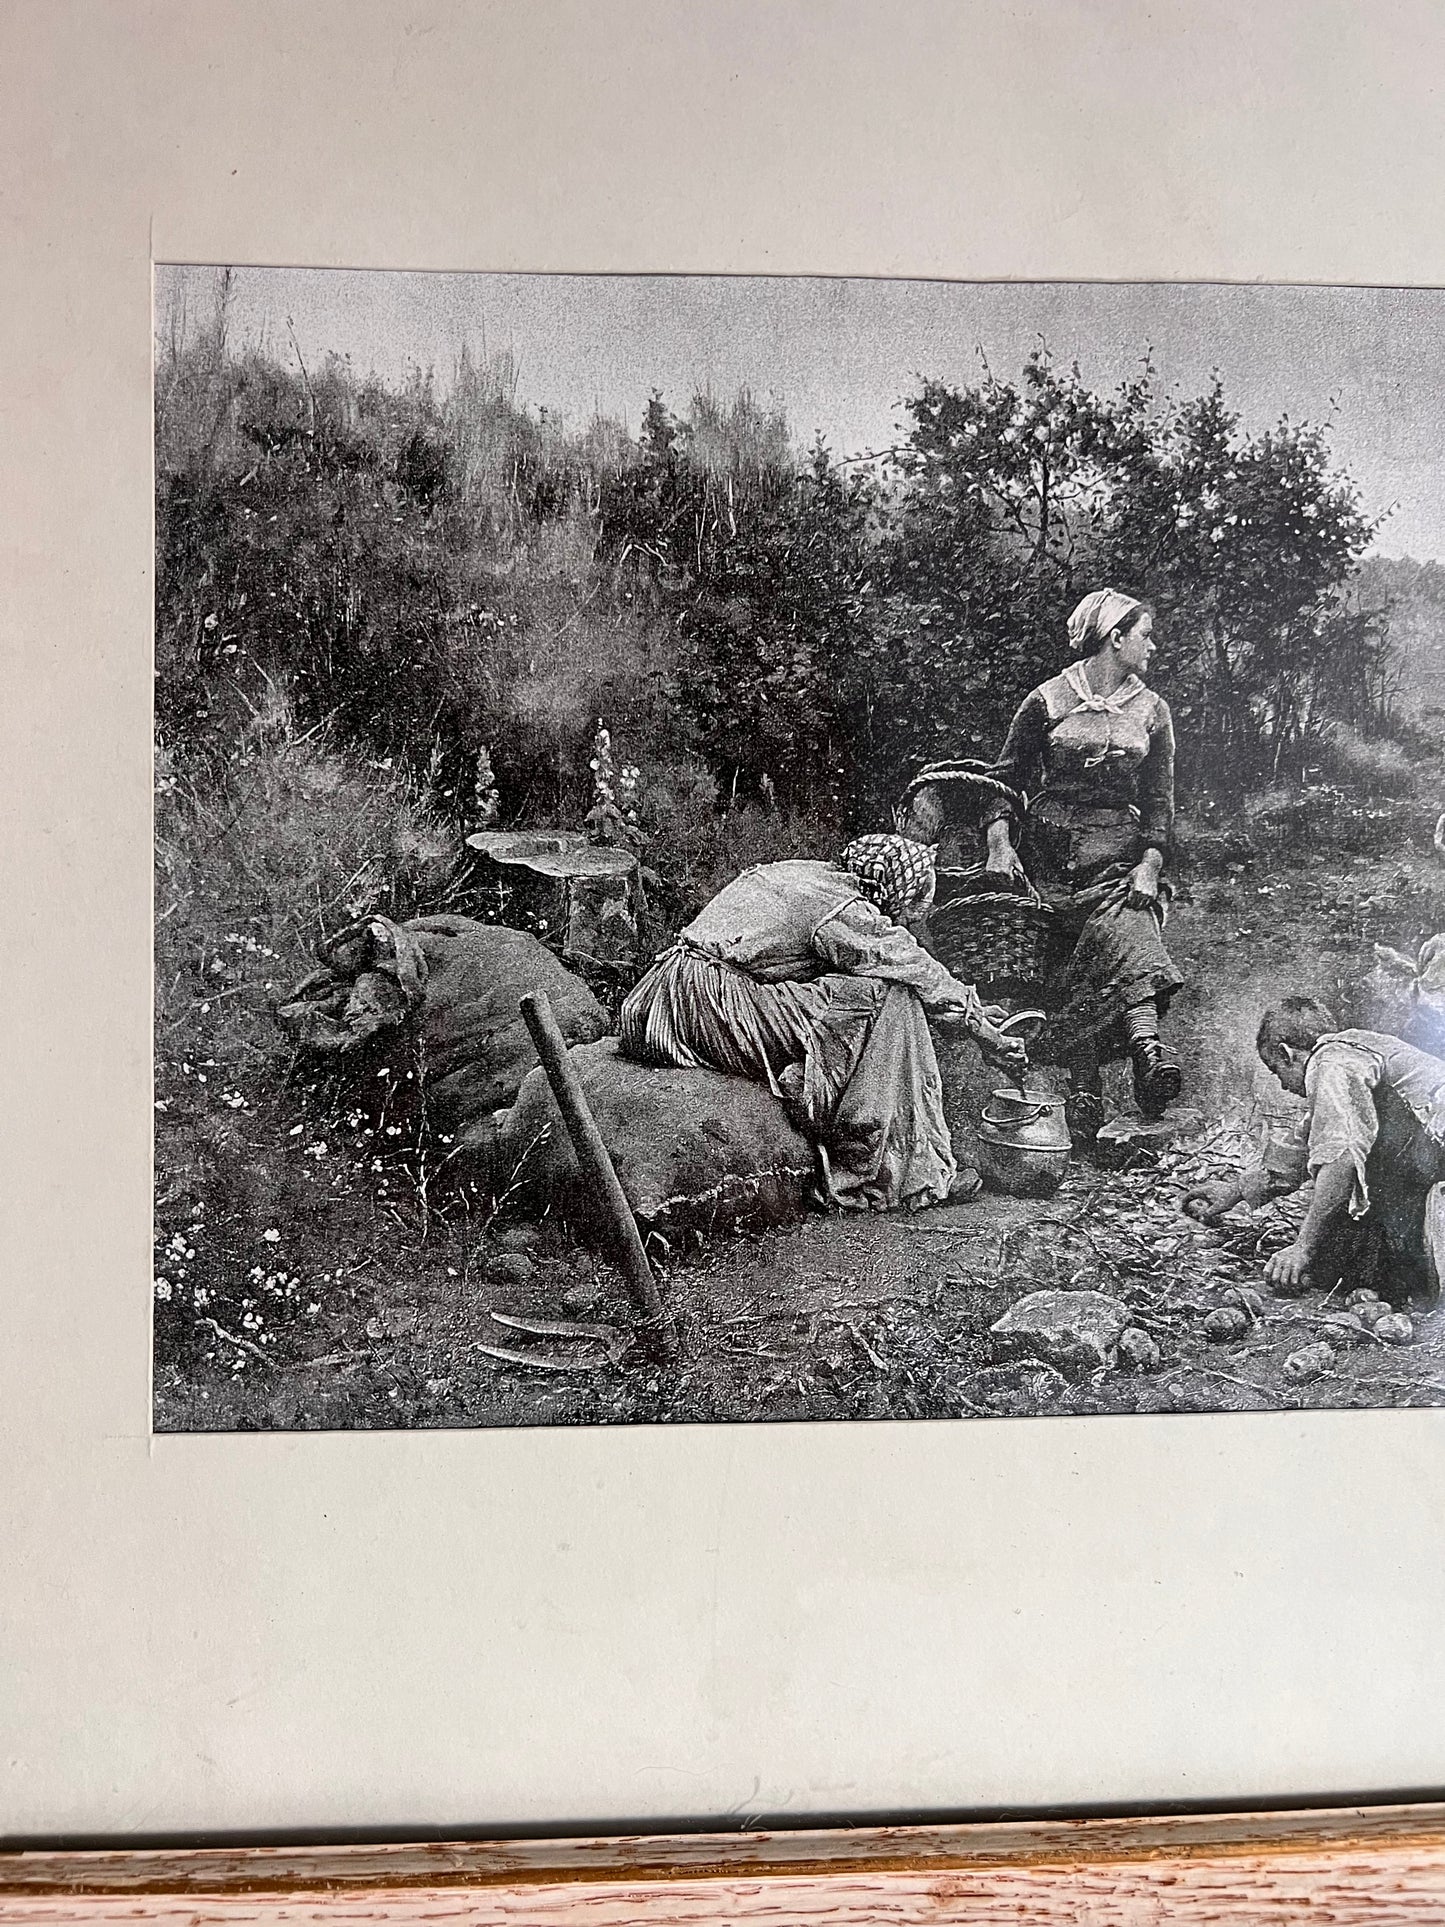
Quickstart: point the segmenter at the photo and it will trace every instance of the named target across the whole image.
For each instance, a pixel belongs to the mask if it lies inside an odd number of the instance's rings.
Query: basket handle
[[[1011,894],[1024,897],[1037,907],[1044,908],[1043,900],[1032,882],[1024,872],[1016,870],[1010,880],[999,879],[999,894]],[[958,873],[962,878],[971,879],[988,875],[987,863],[977,863]],[[1008,884],[1014,881],[1021,883],[1022,889],[1009,889]]]

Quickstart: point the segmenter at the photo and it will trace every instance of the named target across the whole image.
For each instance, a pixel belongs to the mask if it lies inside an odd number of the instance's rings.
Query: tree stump
[[[466,839],[482,860],[483,876],[502,891],[504,917],[525,914],[550,941],[561,941],[562,955],[572,961],[625,966],[636,962],[639,947],[638,920],[642,905],[641,864],[632,852],[614,845],[593,845],[581,831],[479,831]]]

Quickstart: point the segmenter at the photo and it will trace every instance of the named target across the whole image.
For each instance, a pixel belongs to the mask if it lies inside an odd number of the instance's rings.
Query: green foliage
[[[601,598],[592,562],[599,477],[618,451],[601,425],[577,442],[515,405],[510,363],[476,364],[464,353],[444,404],[420,375],[399,392],[355,380],[343,362],[291,371],[262,356],[229,357],[215,327],[162,356],[157,423],[157,724],[174,753],[224,762],[229,743],[272,684],[284,689],[304,728],[323,725],[428,784],[434,802],[463,825],[472,806],[476,755],[489,749],[511,814],[566,815],[586,808],[588,737],[597,712],[627,713],[644,732],[656,728],[667,641],[648,612]]]

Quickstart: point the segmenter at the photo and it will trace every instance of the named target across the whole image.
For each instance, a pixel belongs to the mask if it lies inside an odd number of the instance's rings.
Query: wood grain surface
[[[745,1922],[850,1924],[1035,1923],[1318,1923],[1445,1922],[1445,1803],[1287,1812],[773,1832],[343,1846],[15,1852],[0,1854],[0,1922],[336,1923],[409,1922],[516,1924]]]

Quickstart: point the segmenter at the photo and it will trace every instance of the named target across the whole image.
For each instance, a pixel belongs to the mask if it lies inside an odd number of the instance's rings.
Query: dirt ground
[[[634,1320],[617,1276],[556,1228],[431,1211],[361,1124],[349,1142],[308,1116],[293,1093],[250,1091],[222,1066],[160,1065],[157,1097],[169,1130],[205,1131],[247,1155],[254,1182],[234,1193],[163,1164],[157,1227],[155,1422],[158,1431],[993,1416],[1445,1404],[1445,1313],[1416,1311],[1408,1340],[1391,1344],[1342,1314],[1346,1289],[1281,1300],[1263,1289],[1263,1259],[1289,1235],[1278,1213],[1239,1213],[1216,1231],[1198,1225],[1179,1208],[1187,1187],[1238,1162],[1261,1090],[1250,1044],[1260,1006],[1283,988],[1309,989],[1335,1005],[1343,1022],[1379,1020],[1368,969],[1372,939],[1409,948],[1445,922],[1445,870],[1416,839],[1367,857],[1310,853],[1285,863],[1250,858],[1184,882],[1168,935],[1189,984],[1171,1020],[1202,1131],[1113,1171],[1079,1158],[1055,1198],[1035,1204],[987,1194],[966,1206],[865,1219],[815,1216],[790,1226],[655,1252],[681,1341],[677,1360],[660,1365],[631,1340]],[[1039,1361],[1005,1356],[989,1326],[1022,1295],[1050,1287],[1103,1290],[1126,1305],[1142,1363],[1066,1375]],[[1284,1361],[1323,1340],[1331,1351],[1301,1376]],[[1232,1335],[1212,1337],[1205,1321],[1225,1308],[1238,1313]],[[594,1337],[535,1330],[558,1321],[593,1328]]]
[[[1335,1323],[1342,1295],[1263,1300],[1236,1342],[1214,1343],[1203,1329],[1208,1314],[1259,1289],[1262,1261],[1235,1228],[1212,1233],[1180,1214],[1167,1169],[1106,1174],[1079,1167],[1046,1208],[996,1196],[925,1214],[854,1221],[819,1216],[757,1237],[719,1240],[666,1272],[683,1354],[673,1366],[656,1365],[631,1348],[603,1363],[599,1345],[526,1334],[491,1317],[578,1321],[564,1295],[575,1273],[569,1257],[507,1250],[469,1281],[381,1281],[355,1309],[356,1343],[300,1357],[280,1350],[243,1374],[227,1369],[189,1387],[157,1380],[157,1428],[396,1426],[991,1416],[1445,1404],[1445,1317],[1416,1315],[1413,1343],[1395,1346]],[[988,1327],[1021,1295],[1051,1286],[1109,1289],[1160,1348],[1157,1370],[1105,1370],[1077,1383],[1039,1363],[999,1362]],[[632,1322],[617,1279],[602,1272],[582,1323],[626,1331]],[[1304,1384],[1287,1381],[1284,1359],[1324,1337],[1336,1353],[1328,1371]],[[497,1351],[527,1354],[553,1364],[510,1362]]]

